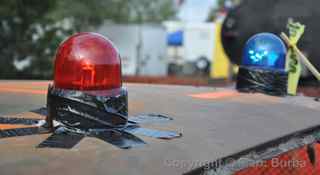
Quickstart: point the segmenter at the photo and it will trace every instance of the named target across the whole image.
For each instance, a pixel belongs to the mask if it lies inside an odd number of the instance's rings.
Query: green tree
[[[28,78],[32,76],[40,78],[45,78],[52,69],[51,60],[47,58],[53,54],[50,54],[50,48],[57,46],[59,40],[56,36],[56,32],[61,29],[53,24],[56,22],[47,17],[47,13],[55,9],[56,0],[48,0],[44,1],[40,0],[2,0],[0,3],[0,40],[1,38],[0,47],[0,78],[14,78],[18,77],[23,78]],[[17,70],[13,63],[16,61],[27,60],[30,62],[30,67],[25,70]]]
[[[83,31],[92,30],[106,20],[109,20],[118,23],[157,22],[170,18],[174,13],[171,0],[0,0],[0,7],[0,78],[51,78],[52,70],[52,60],[59,43],[69,35],[76,32]],[[23,69],[17,69],[13,62],[26,61],[30,63]]]
[[[129,4],[129,10],[131,15],[130,22],[160,22],[165,20],[171,17],[175,14],[175,11],[173,7],[173,1],[171,0],[131,0]]]
[[[100,24],[106,19],[110,19],[116,22],[128,22],[129,15],[128,4],[129,0],[59,0],[57,3],[56,9],[49,14],[50,18],[56,20],[62,20],[66,18],[70,19],[73,22],[75,30],[80,31],[87,30]]]
[[[74,22],[75,27],[77,31],[87,30],[100,24],[107,19],[116,23],[127,23],[150,22],[160,22],[169,18],[175,14],[174,10],[172,0],[60,0],[57,5],[57,9],[50,14],[53,19],[58,20],[63,19],[67,17],[71,18]],[[69,6],[72,5],[72,8]]]

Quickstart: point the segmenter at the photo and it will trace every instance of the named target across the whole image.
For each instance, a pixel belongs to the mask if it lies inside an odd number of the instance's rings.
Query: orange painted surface
[[[27,82],[29,81],[24,82],[16,81],[18,82],[11,81],[13,82],[4,82],[0,83],[0,94],[1,92],[8,93],[18,93],[29,94],[44,95],[47,93],[47,89],[49,84],[50,84],[50,81],[36,82],[31,82],[33,81]]]
[[[203,99],[219,99],[223,98],[232,97],[240,95],[238,92],[232,91],[224,91],[220,92],[216,92],[206,93],[194,94],[188,95],[194,98]]]
[[[47,90],[38,90],[23,88],[16,88],[4,87],[0,87],[0,92],[5,92],[20,93],[34,94],[43,95],[47,93]]]
[[[48,85],[52,82],[48,81],[45,81],[47,82],[30,82],[29,84],[33,86],[39,86],[48,87]]]
[[[22,128],[26,128],[31,126],[21,125],[14,125],[4,124],[0,124],[0,130],[13,129]]]
[[[315,164],[312,164],[310,160],[308,155],[306,146],[302,148],[295,150],[289,152],[281,155],[270,160],[268,160],[258,165],[253,166],[235,173],[234,175],[320,175],[320,144],[314,144],[315,156]]]

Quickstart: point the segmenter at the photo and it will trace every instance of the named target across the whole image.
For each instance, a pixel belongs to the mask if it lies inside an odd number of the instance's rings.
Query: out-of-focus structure
[[[306,25],[306,30],[304,35],[299,43],[299,46],[304,53],[310,58],[310,62],[318,69],[320,69],[320,62],[318,58],[319,56],[318,41],[320,38],[317,33],[319,28],[318,17],[320,16],[320,12],[318,9],[319,1],[315,0],[304,1],[294,0],[283,0],[279,1],[275,0],[265,0],[261,1],[251,0],[242,0],[238,6],[230,10],[223,24],[222,31],[222,42],[226,52],[230,59],[233,63],[240,64],[242,56],[242,48],[248,39],[255,34],[263,32],[269,32],[278,35],[282,32],[286,32],[286,27],[288,20],[292,19]],[[309,75],[305,68],[302,73],[305,77]]]
[[[215,4],[214,1],[208,1],[204,3],[197,4],[194,0],[186,1],[174,1],[173,5],[177,12],[176,17],[172,20],[166,21],[161,24],[152,24],[148,23],[136,24],[124,24],[104,23],[97,31],[111,39],[118,47],[122,55],[123,67],[123,75],[163,76],[198,76],[225,79],[229,78],[231,74],[230,63],[224,52],[221,42],[221,26],[226,13],[219,13],[215,21],[207,21],[210,15],[210,12]],[[194,12],[202,12],[197,18],[192,17]]]
[[[221,5],[226,7],[222,9],[214,12],[215,19],[210,19],[211,12],[216,3],[213,1],[206,1],[210,4],[203,6],[200,4],[200,9],[195,9],[184,7],[187,9],[182,9],[178,14],[180,21],[168,21],[164,23],[168,32],[168,54],[169,58],[168,73],[171,75],[199,75],[209,77],[213,79],[227,79],[231,78],[233,72],[233,68],[229,60],[224,51],[221,40],[221,36],[222,24],[225,18],[227,10],[231,9],[234,4],[230,1],[226,1]],[[192,6],[196,6],[196,2],[191,1],[187,1],[185,6]],[[202,13],[197,18],[192,16],[196,13]],[[186,15],[190,19],[186,19]]]
[[[167,29],[167,45],[169,61],[168,70],[169,75],[193,75],[197,74],[204,75],[208,75],[210,69],[210,65],[213,59],[214,54],[215,38],[215,23],[204,23],[169,21],[164,23]]]
[[[167,67],[166,38],[166,30],[162,25],[158,24],[141,24],[143,25],[135,24],[110,24],[106,23],[99,28],[98,32],[106,36],[112,40],[120,51],[122,60],[122,73],[125,75],[138,75],[159,76],[163,76],[167,75]]]

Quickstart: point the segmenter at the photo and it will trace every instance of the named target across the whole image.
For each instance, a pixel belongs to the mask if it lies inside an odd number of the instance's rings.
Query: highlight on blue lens
[[[285,68],[286,56],[287,50],[285,45],[281,39],[277,36],[271,33],[261,33],[253,36],[248,40],[243,51],[242,65],[262,68],[267,69],[277,69],[284,70]]]

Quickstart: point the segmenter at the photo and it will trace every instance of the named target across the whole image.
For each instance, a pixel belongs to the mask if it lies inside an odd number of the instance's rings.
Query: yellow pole
[[[217,21],[215,24],[215,28],[216,32],[215,37],[215,42],[214,53],[213,51],[214,54],[211,66],[210,77],[214,79],[228,79],[230,75],[230,62],[224,51],[224,49],[222,45],[221,34],[222,27],[222,23]]]

